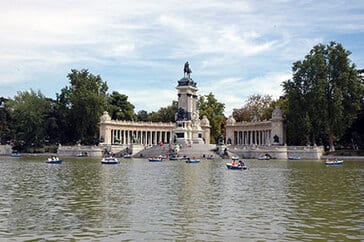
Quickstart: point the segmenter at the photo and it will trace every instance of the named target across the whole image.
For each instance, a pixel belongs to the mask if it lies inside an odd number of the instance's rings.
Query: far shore
[[[331,155],[327,156],[321,156],[321,159],[327,159],[331,160],[332,159],[337,159],[335,158],[342,160],[364,160],[364,156],[340,156]]]
[[[364,156],[349,156],[323,155],[322,157],[321,155],[321,160],[325,160],[327,159],[331,160],[335,159],[346,160],[364,160]],[[37,157],[41,157],[48,156],[46,157],[53,156],[60,156],[56,153],[18,153],[22,156]],[[11,156],[11,154],[1,154],[0,156]],[[75,156],[61,156],[64,157],[77,157]]]

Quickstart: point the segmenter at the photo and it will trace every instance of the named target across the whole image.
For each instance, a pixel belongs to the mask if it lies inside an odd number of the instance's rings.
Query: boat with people
[[[147,159],[149,160],[147,161],[152,162],[162,162],[163,158],[161,157],[151,157]]]
[[[336,160],[338,159],[332,160],[326,159],[325,164],[329,166],[342,165],[344,164],[344,161],[342,160]]]
[[[214,160],[216,158],[212,155],[209,156],[205,159],[210,160]]]
[[[105,156],[107,157],[103,157],[101,161],[101,164],[119,164],[120,162],[116,157],[110,156]]]
[[[132,157],[131,154],[125,154],[124,153],[123,158],[128,159]]]
[[[199,163],[200,161],[200,159],[194,157],[192,158],[188,158],[186,159],[186,163]]]
[[[262,155],[264,156],[260,156],[259,155],[258,160],[270,160],[271,158],[271,157],[267,155]]]
[[[15,158],[19,158],[23,156],[19,153],[13,153],[12,152],[11,157]]]
[[[78,157],[87,157],[88,156],[87,152],[82,152],[80,153],[79,153],[75,156]]]
[[[51,157],[49,157],[46,162],[46,163],[51,164],[61,164],[62,162],[61,158],[60,160],[59,157],[53,156]]]
[[[289,155],[288,160],[300,160],[301,158],[297,156],[290,156]]]
[[[232,160],[232,162],[230,163],[226,163],[227,168],[233,170],[243,170],[247,169],[247,167],[243,161],[241,160],[240,160],[237,162],[236,160]]]

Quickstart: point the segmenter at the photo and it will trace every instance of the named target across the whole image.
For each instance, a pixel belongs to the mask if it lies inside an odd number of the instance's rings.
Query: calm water
[[[151,240],[156,241],[168,240],[229,241],[273,241],[305,241],[320,240],[343,241],[351,240],[356,241],[364,240],[364,161],[346,161],[342,167],[327,167],[320,161],[269,161],[247,160],[248,170],[242,171],[226,170],[225,160],[208,161],[203,159],[200,164],[188,164],[177,161],[167,161],[160,163],[151,163],[143,159],[124,160],[118,165],[101,165],[99,159],[77,158],[65,158],[61,165],[53,165],[45,164],[45,158],[20,158],[0,157],[0,239],[8,241],[46,240],[71,241]]]

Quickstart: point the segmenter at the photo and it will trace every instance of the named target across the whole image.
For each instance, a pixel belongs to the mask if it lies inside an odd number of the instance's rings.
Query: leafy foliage
[[[330,144],[330,150],[334,150],[334,141],[342,136],[347,128],[352,124],[357,115],[363,95],[362,87],[359,80],[355,65],[351,65],[349,57],[351,53],[343,48],[341,44],[333,42],[326,46],[319,44],[313,48],[303,61],[298,61],[293,64],[293,79],[283,83],[284,90],[289,100],[287,118],[289,120],[288,127],[288,139],[291,144],[300,144],[309,142],[314,143],[320,143],[324,140]]]
[[[200,96],[199,101],[198,99],[197,107],[199,111],[200,118],[204,116],[205,114],[208,119],[209,119],[211,127],[211,138],[210,142],[212,143],[216,143],[217,142],[220,135],[224,134],[223,132],[225,125],[225,117],[223,113],[225,108],[225,104],[218,102],[217,100],[212,93],[208,93],[210,94],[204,96]]]
[[[80,71],[73,69],[67,76],[70,81],[71,86],[63,88],[60,95],[58,95],[59,109],[64,112],[64,117],[67,123],[61,123],[60,127],[65,126],[65,127],[69,141],[74,142],[79,142],[83,144],[96,144],[98,141],[98,131],[99,119],[105,109],[106,93],[108,88],[106,82],[103,82],[99,75],[95,76],[84,69]]]
[[[12,130],[13,142],[15,149],[22,151],[27,149],[30,147],[38,147],[43,146],[46,135],[45,128],[44,130],[45,122],[45,117],[48,111],[49,103],[40,91],[36,92],[33,90],[28,91],[20,92],[13,99],[8,101],[6,107],[10,115],[10,118],[12,121],[10,125],[10,129]]]
[[[178,106],[178,102],[176,101],[172,101],[172,104],[166,107],[162,108],[161,108],[156,112],[152,112],[148,114],[148,112],[144,110],[139,111],[137,117],[138,121],[142,121],[161,122],[174,122],[175,120],[175,115],[177,111]]]
[[[131,104],[128,100],[128,96],[121,94],[118,92],[114,91],[108,98],[108,111],[110,115],[113,120],[126,120],[130,121],[135,120],[137,118],[134,112],[134,105]]]
[[[235,120],[239,122],[244,121],[260,121],[265,119],[266,120],[270,119],[272,110],[271,105],[273,101],[272,102],[272,97],[269,95],[264,95],[264,96],[257,94],[248,97],[248,99],[243,107],[239,109],[234,109],[233,112],[233,116]]]

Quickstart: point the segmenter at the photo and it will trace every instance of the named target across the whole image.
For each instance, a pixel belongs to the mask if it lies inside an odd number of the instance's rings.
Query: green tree
[[[360,110],[358,113],[357,118],[352,125],[351,128],[347,130],[345,134],[340,140],[341,144],[347,146],[345,147],[351,146],[354,150],[363,149],[364,149],[364,98],[364,94],[361,95],[363,96]],[[360,81],[362,86],[364,86],[364,69],[360,69],[362,70],[358,70],[359,77],[359,81]],[[364,89],[363,87],[363,91],[364,93]]]
[[[66,87],[61,90],[61,93],[57,93],[56,96],[56,102],[54,108],[54,115],[56,120],[56,124],[58,128],[57,131],[57,139],[58,143],[65,144],[74,144],[77,139],[75,134],[73,124],[69,121],[71,120],[70,116],[71,114],[70,110],[72,107],[70,100],[71,93],[72,89]]]
[[[160,108],[157,113],[158,113],[159,119],[158,121],[161,122],[175,122],[175,116],[177,112],[178,106],[178,102],[176,101],[172,101],[172,104],[164,108]]]
[[[330,151],[334,151],[334,142],[342,136],[347,128],[351,126],[356,117],[359,110],[362,98],[362,89],[355,66],[349,59],[350,52],[344,49],[342,45],[331,41],[327,46],[320,44],[313,48],[303,61],[298,61],[293,64],[293,78],[283,83],[284,91],[289,100],[287,118],[289,120],[287,132],[294,132],[303,133],[308,136],[311,142],[315,144],[321,140],[327,140],[330,147]]]
[[[137,115],[137,119],[138,121],[142,121],[144,122],[148,121],[148,112],[146,110],[142,110],[138,112]]]
[[[157,112],[153,112],[149,113],[147,111],[143,110],[138,112],[137,117],[138,121],[142,121],[161,122],[175,122],[175,114],[177,113],[178,103],[177,101],[172,101],[172,104],[166,107],[160,108]]]
[[[63,88],[60,95],[57,95],[59,105],[58,109],[64,111],[65,122],[61,123],[60,127],[66,126],[66,133],[65,137],[68,137],[67,143],[81,142],[83,144],[94,144],[98,142],[99,124],[99,119],[106,107],[106,101],[107,83],[102,81],[101,77],[98,75],[96,76],[88,72],[88,70],[84,69],[80,71],[73,69],[67,76],[70,81],[71,86]]]
[[[50,98],[46,98],[46,99],[49,104],[49,106],[46,114],[45,115],[45,124],[44,128],[45,130],[45,144],[55,144],[59,143],[59,130],[60,132],[57,122],[56,111],[55,106],[56,108],[56,102]]]
[[[248,97],[246,103],[242,108],[233,110],[233,116],[235,120],[239,122],[242,121],[260,121],[265,119],[267,120],[271,118],[271,114],[272,110],[271,105],[273,101],[271,96],[269,95],[265,95],[263,96],[259,94],[255,94]]]
[[[211,135],[210,142],[212,143],[216,143],[218,139],[221,134],[225,134],[224,130],[225,128],[224,124],[226,119],[223,113],[225,108],[224,104],[217,101],[217,100],[212,93],[208,93],[210,94],[204,96],[200,96],[200,97],[197,103],[197,107],[199,111],[200,118],[204,116],[205,114],[208,119],[209,119],[211,127]]]
[[[134,110],[135,107],[128,100],[128,96],[118,93],[120,92],[113,91],[111,95],[108,98],[108,108],[107,108],[110,115],[113,120],[125,120],[130,121],[138,119],[135,113]]]
[[[0,97],[0,143],[3,144],[7,143],[7,141],[11,139],[11,135],[8,134],[10,134],[9,125],[8,125],[10,120],[9,113],[7,109],[5,108],[6,102],[9,100],[3,97]]]
[[[22,151],[27,149],[31,147],[41,147],[44,143],[46,133],[44,128],[45,124],[45,118],[47,113],[49,109],[50,104],[44,96],[40,91],[36,92],[32,90],[28,91],[18,92],[12,101],[12,99],[8,100],[6,107],[9,112],[11,119],[11,123],[10,128],[12,132],[14,143],[15,149]]]

